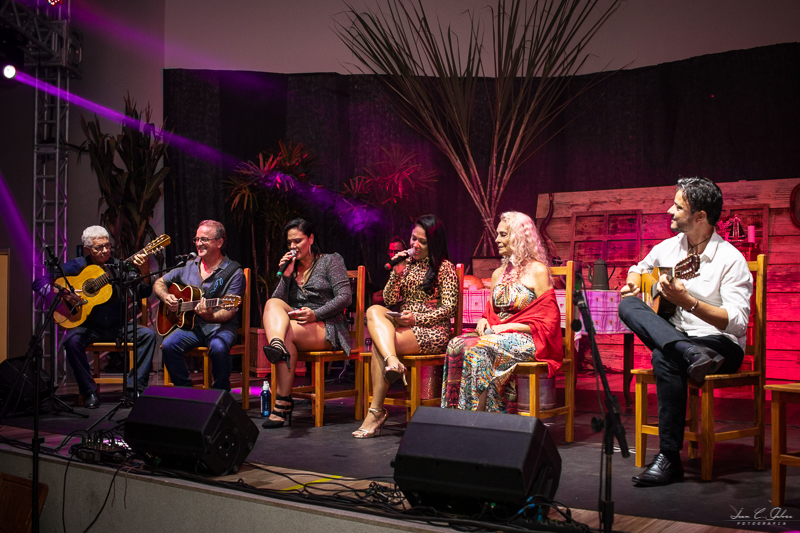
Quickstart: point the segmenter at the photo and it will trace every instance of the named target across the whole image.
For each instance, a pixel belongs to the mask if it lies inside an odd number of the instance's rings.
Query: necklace
[[[710,240],[713,235],[713,232],[710,236],[702,241],[698,242],[697,244],[691,245],[687,236],[687,243],[690,244],[688,251],[689,254],[697,254],[699,246]]]

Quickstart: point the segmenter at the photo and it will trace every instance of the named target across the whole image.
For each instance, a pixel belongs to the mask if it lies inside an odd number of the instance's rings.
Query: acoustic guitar
[[[61,303],[54,313],[54,320],[60,326],[67,329],[72,329],[82,324],[88,318],[95,307],[106,302],[111,298],[113,290],[109,283],[112,276],[99,265],[87,265],[78,275],[65,277],[75,290],[75,294],[82,299],[78,304],[71,304],[62,299]],[[166,235],[162,235],[148,243],[142,250],[125,260],[130,262],[135,255],[143,254],[149,256],[159,251],[171,243],[171,238]],[[68,285],[63,277],[54,281],[53,286],[64,292]]]
[[[691,279],[697,276],[700,263],[700,257],[695,254],[691,254],[671,268],[665,269],[659,269],[657,266],[651,274],[646,273],[642,275],[642,280],[650,289],[649,294],[646,295],[649,301],[647,302],[653,311],[663,318],[668,319],[673,316],[677,309],[676,305],[665,298],[658,289],[658,281],[662,273],[667,275],[668,283],[676,278],[681,279]]]
[[[176,297],[180,301],[177,311],[170,311],[165,303],[161,302],[158,309],[156,324],[157,333],[165,337],[177,329],[192,329],[194,325],[194,310],[202,296],[202,292],[200,288],[192,286],[182,286],[174,282],[168,287],[168,292]],[[235,309],[240,306],[242,298],[238,295],[229,294],[219,298],[205,300],[206,307],[212,308]]]

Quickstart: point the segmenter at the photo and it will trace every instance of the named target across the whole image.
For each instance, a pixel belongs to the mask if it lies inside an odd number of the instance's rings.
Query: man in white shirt
[[[673,206],[668,211],[672,218],[671,229],[679,234],[658,244],[640,263],[630,268],[626,284],[621,290],[620,318],[651,350],[658,399],[660,451],[644,472],[632,478],[634,483],[648,486],[665,485],[683,479],[684,473],[680,458],[686,417],[687,378],[701,383],[708,374],[736,372],[742,363],[752,290],[752,277],[745,259],[738,250],[719,236],[714,229],[720,217],[723,203],[721,189],[709,179],[696,177],[679,179]],[[699,267],[696,277],[684,280],[676,278],[669,282],[663,273],[658,282],[662,296],[679,307],[669,321],[659,316],[638,298],[643,273],[651,273],[656,266],[662,269],[671,268],[691,254],[699,255]]]

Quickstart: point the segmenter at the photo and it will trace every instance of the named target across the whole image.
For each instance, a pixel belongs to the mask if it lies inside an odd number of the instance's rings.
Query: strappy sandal
[[[282,340],[277,338],[273,338],[268,345],[263,346],[263,351],[269,362],[275,365],[279,364],[281,362],[285,362],[289,370],[291,370],[290,363],[291,356]]]
[[[389,386],[402,377],[403,384],[407,386],[407,381],[406,377],[407,369],[398,359],[398,366],[386,366],[384,370],[384,379],[388,382]],[[393,357],[397,358],[397,356],[391,355],[384,358],[385,363],[389,357]]]
[[[383,413],[383,416],[379,418],[379,423],[371,432],[361,427],[352,433],[354,438],[361,439],[372,438],[376,436],[376,433],[382,435],[382,431],[384,424],[388,418],[388,412],[385,408],[379,409],[369,408],[369,412],[377,416]]]
[[[276,402],[272,412],[274,414],[282,419],[280,421],[268,419],[262,424],[262,428],[269,429],[283,427],[286,422],[287,426],[291,426],[291,422],[294,405],[294,399],[290,396],[286,396],[276,395]],[[278,401],[284,402],[284,404],[288,403],[288,405],[277,405]]]

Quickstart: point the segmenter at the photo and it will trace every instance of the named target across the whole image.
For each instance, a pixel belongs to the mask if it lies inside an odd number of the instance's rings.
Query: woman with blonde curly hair
[[[560,312],[552,285],[546,253],[532,219],[520,212],[506,212],[501,215],[496,240],[503,264],[493,273],[491,287],[491,300],[482,318],[478,321],[475,332],[452,339],[448,346],[444,372],[446,378],[443,384],[442,407],[516,413],[516,388],[512,373],[517,363],[532,360],[547,361],[551,377],[559,367],[563,357],[560,326]]]

